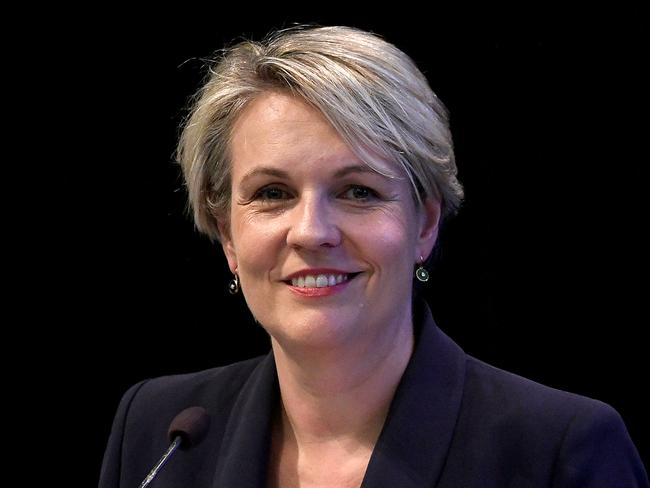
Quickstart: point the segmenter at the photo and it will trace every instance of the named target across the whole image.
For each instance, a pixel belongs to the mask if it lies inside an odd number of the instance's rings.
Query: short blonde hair
[[[310,27],[300,26],[271,33],[262,42],[245,41],[223,50],[211,66],[207,81],[195,96],[181,134],[176,157],[182,167],[196,227],[212,239],[220,240],[217,216],[227,222],[230,209],[231,181],[229,146],[235,121],[249,103],[262,93],[272,90],[283,90],[300,97],[320,111],[350,147],[364,163],[377,170],[373,163],[377,157],[398,163],[410,180],[414,199],[420,206],[424,198],[433,197],[440,201],[443,220],[456,213],[463,199],[463,188],[458,180],[447,110],[431,89],[425,77],[406,54],[376,35],[352,27]]]

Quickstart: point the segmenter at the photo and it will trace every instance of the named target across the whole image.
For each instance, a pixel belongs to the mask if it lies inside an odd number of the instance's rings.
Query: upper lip
[[[295,272],[285,277],[283,281],[288,281],[301,276],[305,276],[310,275],[314,276],[323,275],[347,275],[355,272],[348,271],[332,268],[310,268],[308,269],[303,269]]]

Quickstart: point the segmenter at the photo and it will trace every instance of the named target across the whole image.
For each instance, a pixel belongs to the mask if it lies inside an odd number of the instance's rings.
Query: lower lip
[[[298,287],[288,284],[289,290],[297,295],[305,297],[317,297],[330,296],[338,293],[344,290],[348,285],[353,278],[350,278],[345,281],[333,286],[308,288],[304,288]]]

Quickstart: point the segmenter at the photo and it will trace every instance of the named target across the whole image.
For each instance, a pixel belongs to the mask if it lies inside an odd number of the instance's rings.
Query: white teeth
[[[291,284],[296,287],[305,288],[318,288],[337,285],[348,279],[348,274],[330,275],[321,274],[319,275],[307,275],[292,279]]]
[[[316,280],[316,287],[324,287],[328,286],[328,277],[325,275],[318,275],[317,279]]]

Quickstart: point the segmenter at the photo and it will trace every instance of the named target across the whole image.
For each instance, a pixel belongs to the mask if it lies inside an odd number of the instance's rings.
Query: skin
[[[408,180],[390,163],[382,162],[382,169],[399,178],[390,178],[368,170],[317,110],[289,94],[268,91],[249,104],[235,124],[231,144],[232,174],[232,195],[230,215],[219,220],[223,246],[231,271],[239,275],[241,287],[251,312],[270,335],[278,372],[282,402],[273,433],[271,480],[283,486],[359,486],[395,390],[413,350],[411,299],[414,264],[431,252],[437,238],[440,207],[437,201],[427,200],[420,210],[414,205]],[[285,281],[291,273],[308,268],[334,268],[359,274],[338,293],[320,297],[304,297],[292,292]],[[352,166],[357,168],[340,177],[334,174]],[[269,168],[279,174],[265,174]]]

